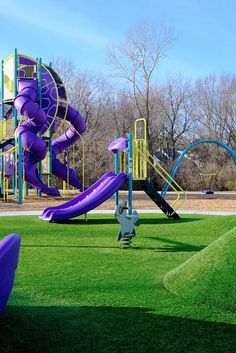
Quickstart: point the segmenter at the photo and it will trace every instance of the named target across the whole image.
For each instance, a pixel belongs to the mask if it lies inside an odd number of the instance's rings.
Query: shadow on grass
[[[190,244],[166,238],[158,237],[145,237],[145,239],[155,240],[170,244],[170,245],[163,246],[159,247],[155,246],[135,246],[131,249],[128,249],[133,251],[138,250],[153,250],[159,252],[196,252],[201,250],[207,246],[205,245],[198,245]],[[78,248],[85,249],[120,249],[120,243],[117,243],[117,246],[97,245],[81,245],[75,244],[77,245],[69,244],[22,244],[21,247],[24,248],[71,248],[80,249]]]
[[[163,252],[197,252],[205,248],[208,245],[198,245],[190,244],[182,242],[175,240],[159,237],[147,237],[146,239],[161,241],[171,245],[162,246],[158,248],[156,248],[156,251]]]
[[[64,245],[54,244],[31,244],[23,245],[22,243],[21,247],[24,248],[24,247],[29,248],[73,248],[77,249],[81,248],[96,249],[119,249],[119,246],[107,246],[85,245],[68,245],[62,244]]]
[[[141,214],[140,220],[141,224],[159,224],[157,225],[166,224],[177,224],[188,223],[198,221],[202,221],[202,218],[196,217],[181,218],[176,220],[171,218],[168,218],[163,216],[163,218],[146,218],[142,219],[142,215]]]
[[[156,225],[167,224],[175,224],[188,223],[202,220],[202,218],[193,217],[185,218],[181,218],[177,220],[176,220],[169,218],[165,218],[163,215],[163,218],[143,218],[143,214],[140,217],[141,226],[143,224],[152,224]],[[110,217],[112,218],[87,219],[87,221],[84,220],[86,219],[78,219],[80,218],[71,219],[64,221],[54,223],[52,224],[56,224],[83,225],[93,225],[118,224],[114,217]]]
[[[81,218],[69,219],[67,220],[54,223],[52,224],[60,224],[77,225],[102,225],[109,224],[113,225],[118,223],[117,222],[114,217],[110,218],[106,218],[92,219],[88,219],[86,220]]]
[[[140,250],[144,251],[149,250],[158,251],[158,248],[156,247],[149,247],[142,246],[144,247],[134,245],[129,248],[121,248],[121,244],[117,242],[117,246],[112,246],[100,245],[102,246],[94,245],[70,245],[46,244],[29,244],[21,245],[21,248],[60,248],[83,249],[99,249],[103,250],[108,249],[113,249],[123,251],[135,251]]]
[[[46,353],[75,353],[79,352],[84,353],[109,353],[113,352],[128,353],[149,353],[153,352],[178,353],[235,353],[236,337],[236,329],[234,325],[196,320],[186,318],[156,315],[152,310],[143,308],[91,307],[59,307],[9,307],[0,321],[1,342],[0,352],[9,353]]]

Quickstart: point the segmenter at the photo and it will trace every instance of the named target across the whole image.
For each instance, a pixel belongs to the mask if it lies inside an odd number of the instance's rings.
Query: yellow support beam
[[[145,118],[135,119],[134,129],[133,150],[133,180],[146,180],[148,172],[148,165],[150,165],[160,176],[165,182],[169,183],[173,191],[177,193],[177,197],[175,201],[171,205],[172,207],[179,202],[178,207],[179,208],[182,204],[187,198],[187,194],[181,187],[169,174],[154,157],[150,154],[148,150],[147,139],[147,126]],[[181,201],[181,196],[183,194],[183,198]]]
[[[134,128],[133,149],[133,180],[145,180],[147,177],[147,144],[146,121],[144,118],[140,118],[135,120]]]

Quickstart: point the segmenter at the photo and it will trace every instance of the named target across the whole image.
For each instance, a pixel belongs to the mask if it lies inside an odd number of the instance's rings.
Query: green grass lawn
[[[236,227],[215,240],[208,246],[193,256],[175,269],[169,272],[164,276],[163,283],[166,288],[172,292],[185,298],[194,299],[199,302],[206,302],[211,305],[220,307],[230,311],[236,311],[236,258],[235,254],[236,244]]]
[[[115,237],[120,226],[114,222],[114,217],[105,215],[98,216],[92,215],[86,224],[82,218],[73,220],[65,224],[53,224],[44,222],[35,217],[0,217],[1,237],[12,232],[18,232],[22,238],[21,254],[13,292],[4,316],[0,320],[0,352],[7,353],[68,353],[119,352],[202,353],[209,352],[236,353],[236,313],[223,305],[214,305],[206,300],[202,302],[171,293],[161,284],[164,276],[215,240],[236,226],[236,219],[232,216],[223,217],[209,216],[184,216],[177,222],[159,215],[142,215],[133,249],[129,250],[120,249]]]

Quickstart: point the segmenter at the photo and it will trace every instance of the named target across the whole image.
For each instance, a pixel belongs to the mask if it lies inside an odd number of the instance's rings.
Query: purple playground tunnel
[[[37,80],[32,80],[22,79],[24,80],[19,80],[18,87],[19,92],[14,101],[14,105],[18,113],[25,116],[26,120],[21,123],[17,130],[17,134],[21,136],[22,142],[22,146],[24,149],[24,160],[25,180],[39,189],[43,193],[54,196],[59,196],[60,194],[57,189],[49,187],[40,180],[36,166],[37,163],[45,158],[47,149],[45,141],[39,136],[36,134],[42,133],[47,129],[48,123],[48,118],[44,110],[40,108],[39,104],[37,103],[38,95],[38,85]],[[52,142],[52,173],[65,181],[67,180],[67,167],[57,159],[58,155],[78,140],[80,135],[86,130],[86,125],[84,120],[80,113],[71,106],[68,106],[68,108],[65,120],[70,122],[71,126],[68,131]],[[81,189],[81,184],[76,175],[75,171],[71,167],[69,170],[69,184],[76,188]]]

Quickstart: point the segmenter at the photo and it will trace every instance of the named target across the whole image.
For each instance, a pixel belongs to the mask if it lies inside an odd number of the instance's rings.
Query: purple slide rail
[[[58,222],[62,221],[79,216],[90,211],[98,206],[111,197],[124,183],[127,179],[127,175],[125,173],[121,173],[117,175],[111,172],[107,172],[99,180],[92,185],[84,192],[73,199],[61,205],[53,207],[46,208],[42,213],[40,217],[42,220]]]
[[[21,241],[19,235],[14,233],[7,236],[2,240],[0,242],[0,317],[3,313],[9,298],[11,291],[13,287],[16,268],[17,268],[20,248],[20,243]]]
[[[47,150],[46,144],[41,137],[37,136],[38,133],[42,133],[47,125],[48,118],[43,109],[37,104],[38,94],[38,84],[37,80],[21,79],[18,83],[18,88],[19,92],[14,101],[14,106],[20,115],[25,116],[27,120],[20,124],[17,130],[18,135],[21,135],[22,141],[22,146],[24,149],[24,160],[25,180],[46,194],[54,196],[60,196],[58,189],[49,187],[40,180],[36,166],[37,163],[45,158]],[[80,135],[86,130],[86,125],[84,120],[80,113],[72,107],[68,106],[67,114],[65,119],[73,125],[68,131],[53,142],[52,147],[53,158],[52,163],[52,173],[66,181],[67,179],[67,167],[57,159],[58,154],[66,149],[78,140]],[[81,184],[78,179],[74,170],[70,168],[69,171],[69,184],[81,190]]]

